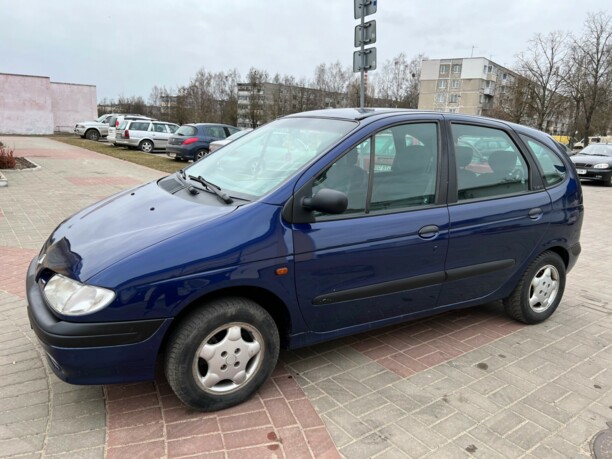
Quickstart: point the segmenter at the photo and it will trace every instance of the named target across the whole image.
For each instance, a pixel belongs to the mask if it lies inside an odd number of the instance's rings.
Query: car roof
[[[336,119],[341,119],[355,121],[367,120],[372,121],[390,116],[402,114],[412,114],[416,116],[425,115],[436,115],[441,116],[452,121],[463,121],[467,122],[472,121],[478,122],[485,121],[504,125],[511,128],[517,132],[534,136],[541,137],[542,135],[550,137],[548,134],[533,128],[499,119],[474,115],[413,109],[389,108],[342,108],[338,109],[325,109],[310,111],[288,115],[287,118],[298,117],[310,117]]]

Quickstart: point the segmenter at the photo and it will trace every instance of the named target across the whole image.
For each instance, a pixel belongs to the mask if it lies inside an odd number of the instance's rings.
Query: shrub
[[[14,169],[16,165],[16,161],[13,155],[14,150],[6,146],[0,142],[0,169]]]

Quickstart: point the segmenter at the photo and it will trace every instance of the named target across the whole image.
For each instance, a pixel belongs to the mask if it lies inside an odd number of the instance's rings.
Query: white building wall
[[[421,74],[420,76],[421,80],[434,80],[438,79],[439,73],[440,59],[434,59],[432,60],[422,60]]]
[[[97,105],[96,87],[91,85],[86,85],[63,83],[57,83],[51,82],[50,86],[51,90],[53,117],[53,129],[57,132],[73,132],[75,124],[82,121],[93,120],[97,118]]]
[[[97,119],[96,86],[87,85],[50,82],[49,77],[11,74],[0,73],[0,134],[50,135],[56,130],[71,132],[77,122]]]
[[[484,66],[489,64],[489,60],[482,58],[463,58],[461,77],[463,79],[484,79],[487,74],[483,70]]]
[[[48,77],[29,76],[0,73],[0,134],[53,134],[53,118],[50,82]]]

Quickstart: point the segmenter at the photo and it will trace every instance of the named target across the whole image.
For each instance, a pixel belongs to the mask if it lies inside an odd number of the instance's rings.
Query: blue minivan
[[[28,316],[56,375],[74,384],[103,384],[153,379],[159,360],[174,391],[185,404],[199,410],[217,410],[245,401],[265,382],[277,363],[279,348],[296,348],[454,309],[502,299],[509,315],[527,324],[540,323],[552,314],[561,302],[567,273],[579,257],[583,206],[581,187],[573,165],[550,136],[530,128],[491,119],[454,114],[390,109],[337,109],[295,114],[273,121],[170,176],[114,195],[81,211],[57,226],[27,270]],[[482,138],[501,146],[496,150],[478,151]]]

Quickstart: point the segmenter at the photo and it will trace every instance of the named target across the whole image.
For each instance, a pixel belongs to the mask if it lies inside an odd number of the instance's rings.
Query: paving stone
[[[514,458],[522,457],[525,453],[525,449],[497,434],[482,424],[474,427],[468,433],[477,440],[481,442],[505,457]]]
[[[431,426],[431,428],[442,435],[447,438],[454,438],[466,431],[472,428],[476,425],[476,422],[460,413],[455,413]]]
[[[364,437],[340,449],[340,451],[345,457],[353,459],[365,459],[370,458],[387,449],[392,445],[390,443],[386,438],[375,432]]]
[[[527,420],[525,423],[505,436],[505,438],[513,442],[522,448],[528,450],[534,447],[545,438],[547,437],[548,433],[546,430]]]
[[[371,430],[370,427],[358,418],[343,408],[337,408],[322,415],[322,418],[326,421],[328,420],[333,422],[354,439],[357,439],[368,434]]]
[[[0,440],[6,440],[46,433],[45,432],[47,427],[47,418],[43,416],[43,418],[19,422],[0,424]]]
[[[79,433],[55,436],[49,436],[46,441],[45,453],[50,455],[71,452],[75,450],[78,450],[90,448],[97,446],[103,446],[105,442],[106,433],[105,429],[99,429]]]
[[[42,435],[34,435],[25,437],[15,438],[0,441],[0,450],[2,454],[8,457],[13,456],[22,455],[30,453],[40,452],[43,447],[45,436],[41,434]]]
[[[426,426],[414,418],[413,416],[409,415],[397,421],[396,424],[429,448],[434,449],[447,442],[447,439],[432,429]]]
[[[406,457],[415,458],[421,457],[430,452],[430,448],[429,448],[404,430],[395,424],[390,424],[380,429],[378,434],[391,441]]]

